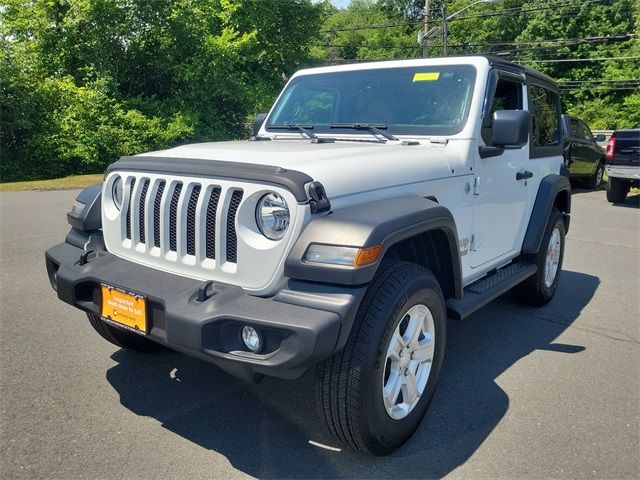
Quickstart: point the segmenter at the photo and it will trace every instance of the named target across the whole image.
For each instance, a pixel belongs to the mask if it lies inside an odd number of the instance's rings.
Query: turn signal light
[[[362,266],[371,264],[375,262],[379,257],[382,251],[382,247],[378,245],[372,247],[359,249],[354,262],[355,267]]]

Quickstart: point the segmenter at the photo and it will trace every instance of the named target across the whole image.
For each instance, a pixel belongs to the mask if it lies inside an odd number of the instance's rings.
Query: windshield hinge
[[[313,181],[315,182],[310,183],[308,189],[310,199],[309,203],[311,212],[313,214],[325,212],[331,210],[331,205],[329,200],[327,197],[326,192],[322,184],[317,181]]]

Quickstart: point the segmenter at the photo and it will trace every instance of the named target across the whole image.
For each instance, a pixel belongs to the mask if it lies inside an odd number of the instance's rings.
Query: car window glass
[[[491,107],[490,114],[484,119],[482,127],[482,136],[486,145],[491,146],[492,124],[493,113],[500,110],[522,110],[523,106],[522,83],[501,79],[497,83],[493,101]]]
[[[378,68],[309,74],[293,78],[277,102],[265,126],[268,132],[272,126],[284,124],[301,124],[313,125],[315,133],[347,134],[354,133],[353,129],[334,128],[336,124],[362,124],[385,125],[391,134],[452,135],[462,130],[468,117],[476,74],[475,67],[468,65],[443,65],[394,68]]]
[[[593,141],[593,137],[592,133],[589,128],[584,122],[580,122],[582,129],[583,134],[582,138],[586,140]]]
[[[581,135],[578,121],[574,119],[570,120],[571,132],[571,136],[575,138],[581,138]]]
[[[558,118],[558,113],[559,99],[556,93],[543,87],[536,85],[531,85],[531,98],[533,110],[533,145],[537,147],[550,146],[557,145],[559,141]]]

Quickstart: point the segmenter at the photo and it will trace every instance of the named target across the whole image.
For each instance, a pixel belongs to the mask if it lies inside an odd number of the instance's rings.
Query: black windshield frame
[[[272,133],[279,133],[276,128],[270,129],[271,125],[294,123],[313,124],[315,134],[355,134],[354,130],[329,128],[331,124],[366,123],[387,125],[386,132],[393,135],[444,136],[457,134],[466,126],[474,93],[477,71],[473,65],[467,64],[382,68],[327,72],[302,75],[291,80],[276,103],[265,124],[265,131]],[[420,124],[414,123],[415,118],[433,118],[438,120]],[[298,117],[303,107],[309,110]],[[419,117],[411,117],[416,113],[424,113]],[[303,100],[306,94],[311,100]]]

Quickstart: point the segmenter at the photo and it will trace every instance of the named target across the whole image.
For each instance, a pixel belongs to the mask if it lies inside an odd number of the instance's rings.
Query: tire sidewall
[[[604,175],[604,166],[602,162],[600,162],[597,167],[591,182],[592,184],[592,189],[597,190],[600,186],[602,182]]]
[[[553,210],[551,215],[543,238],[542,247],[538,255],[538,268],[541,273],[538,277],[540,283],[539,287],[542,294],[547,300],[553,297],[557,289],[562,270],[565,246],[565,226],[562,214],[557,210]],[[557,272],[551,287],[547,287],[545,283],[545,263],[547,250],[553,230],[557,227],[560,233],[561,244],[560,255]]]
[[[379,331],[377,337],[370,343],[371,350],[368,355],[370,363],[366,369],[363,385],[364,392],[363,419],[367,424],[366,431],[375,432],[374,442],[390,451],[406,441],[418,427],[425,414],[434,393],[444,357],[446,334],[446,314],[443,297],[439,285],[430,275],[419,275],[406,284],[402,290],[397,293],[393,302],[389,302],[381,317],[391,319]],[[396,328],[408,310],[417,304],[423,304],[429,308],[434,320],[435,339],[434,354],[430,375],[422,395],[418,403],[406,417],[400,420],[394,420],[388,414],[383,402],[382,391],[386,354],[389,342]]]

